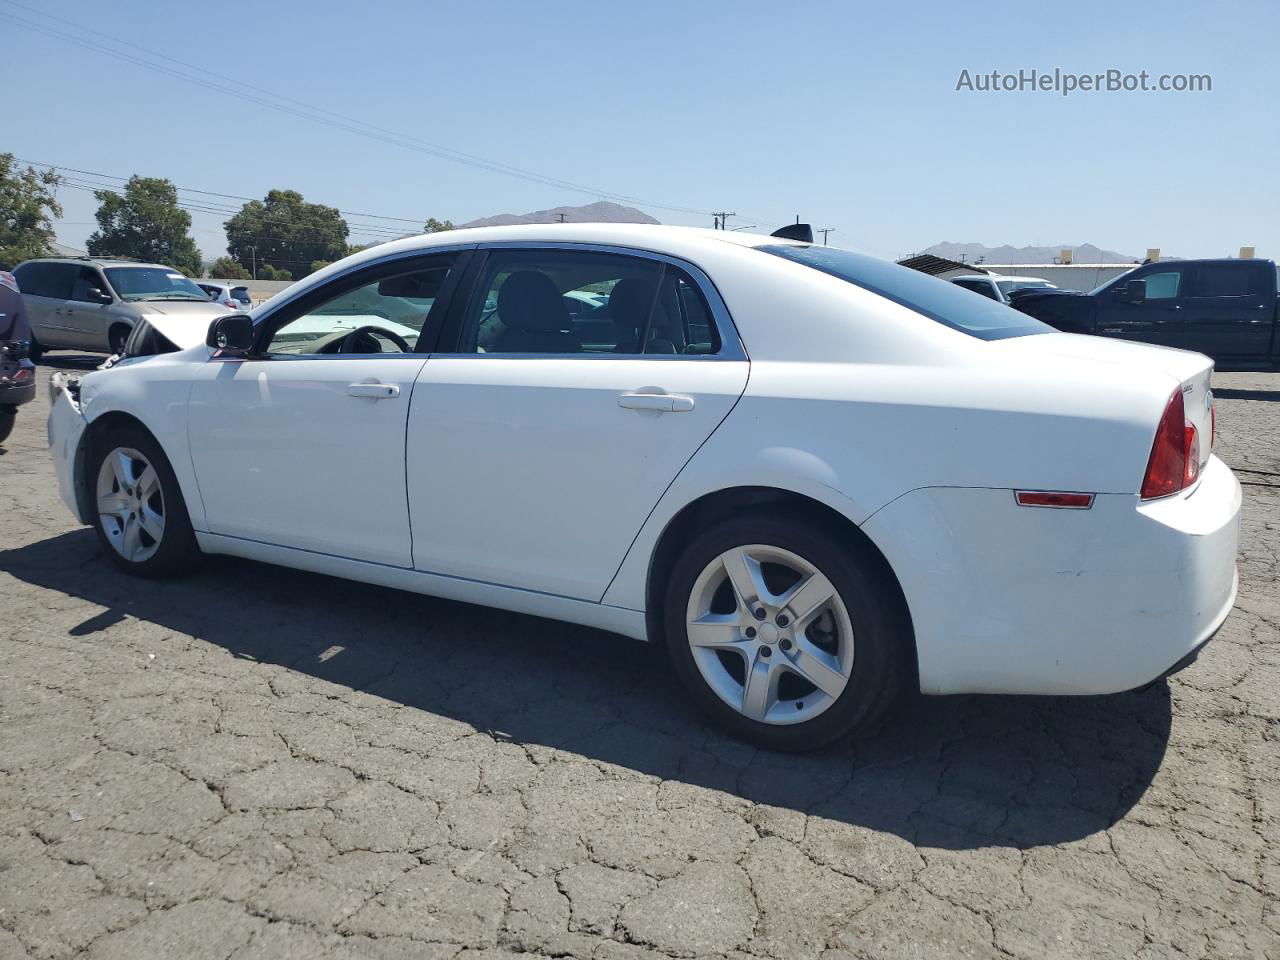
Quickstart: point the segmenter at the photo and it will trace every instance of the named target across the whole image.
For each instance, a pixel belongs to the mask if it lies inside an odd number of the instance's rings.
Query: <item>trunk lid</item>
[[[1170,393],[1177,385],[1182,391],[1186,418],[1197,428],[1202,467],[1211,455],[1212,413],[1213,398],[1211,388],[1213,361],[1203,354],[1172,348],[1078,334],[1055,333],[1007,339],[990,343],[991,347],[1037,359],[1056,357],[1116,365],[1125,369],[1166,374],[1170,379]],[[1152,423],[1153,434],[1157,424]]]

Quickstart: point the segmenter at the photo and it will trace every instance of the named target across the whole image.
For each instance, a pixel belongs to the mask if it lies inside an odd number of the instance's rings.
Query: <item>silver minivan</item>
[[[29,259],[13,271],[21,289],[32,334],[31,356],[36,359],[46,350],[65,349],[119,353],[135,324],[150,313],[189,317],[191,324],[205,329],[213,318],[227,314],[227,308],[211,300],[195,283],[170,266],[101,257]]]

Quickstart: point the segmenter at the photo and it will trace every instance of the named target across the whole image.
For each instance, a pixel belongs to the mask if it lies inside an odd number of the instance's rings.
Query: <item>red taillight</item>
[[[1141,488],[1141,498],[1145,500],[1168,496],[1186,488],[1197,479],[1199,468],[1199,442],[1197,429],[1185,416],[1183,395],[1180,388],[1171,396],[1157,429],[1145,476]]]

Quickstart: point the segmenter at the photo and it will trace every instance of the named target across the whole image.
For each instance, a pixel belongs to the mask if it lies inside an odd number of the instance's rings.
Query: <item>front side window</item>
[[[1179,294],[1181,271],[1165,271],[1149,274],[1142,278],[1146,281],[1146,300],[1152,300],[1175,299]]]
[[[123,301],[205,301],[209,298],[197,285],[178,271],[162,267],[108,267],[105,271],[109,283]]]
[[[70,299],[85,302],[97,302],[97,298],[91,297],[89,291],[95,288],[102,292],[103,286],[102,279],[95,269],[88,267],[82,267],[79,271],[73,285]]]
[[[892,301],[947,327],[984,340],[993,340],[1032,334],[1053,332],[1053,328],[999,302],[973,296],[955,284],[899,265],[868,256],[832,247],[780,244],[757,247],[760,252],[777,256],[833,276]]]
[[[459,339],[458,352],[474,354],[523,354],[706,355],[720,352],[719,335],[702,292],[684,270],[670,264],[630,255],[557,249],[538,250],[495,250],[488,256],[476,294],[468,308]]]
[[[275,329],[267,349],[270,354],[295,355],[409,353],[417,350],[417,341],[450,270],[448,263],[364,282],[304,308],[304,312]]]

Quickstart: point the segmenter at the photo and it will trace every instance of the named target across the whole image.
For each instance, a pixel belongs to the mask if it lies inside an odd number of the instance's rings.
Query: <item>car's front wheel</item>
[[[200,554],[177,481],[165,453],[145,429],[129,425],[111,429],[94,444],[94,455],[88,476],[93,486],[96,533],[109,559],[119,568],[139,576],[162,577],[184,572],[197,560]]]
[[[896,585],[882,563],[862,544],[836,541],[807,518],[756,514],[721,522],[691,541],[675,564],[667,585],[665,632],[675,668],[700,705],[735,735],[773,750],[800,751],[818,748],[866,724],[889,703],[898,690],[912,632]]]

